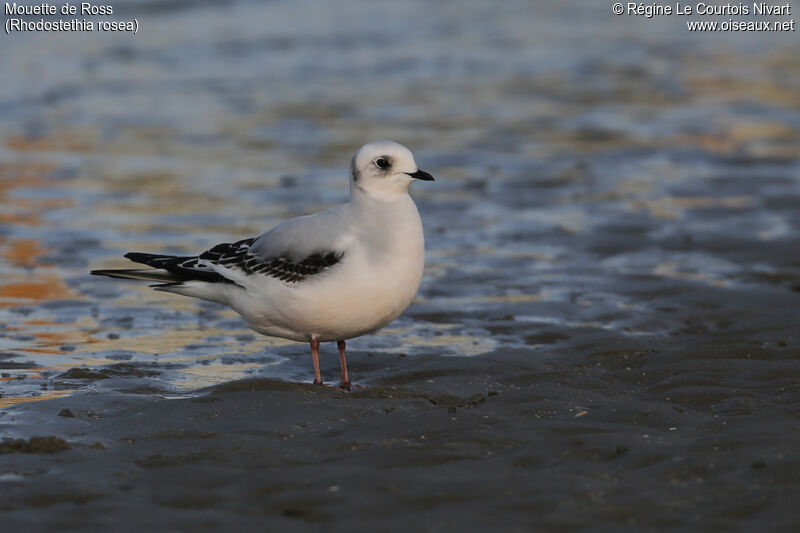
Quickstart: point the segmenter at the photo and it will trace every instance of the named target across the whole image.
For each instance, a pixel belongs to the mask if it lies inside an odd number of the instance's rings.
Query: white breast
[[[313,338],[323,341],[348,339],[372,332],[388,324],[406,309],[419,288],[424,268],[424,238],[419,214],[410,196],[405,195],[391,202],[349,203],[343,212],[341,229],[336,240],[346,244],[342,261],[323,274],[295,284],[285,283],[272,279],[251,284],[246,292],[232,288],[230,304],[243,317],[250,327],[262,334],[303,341]]]

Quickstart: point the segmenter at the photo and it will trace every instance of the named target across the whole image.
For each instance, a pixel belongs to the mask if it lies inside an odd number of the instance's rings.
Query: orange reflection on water
[[[86,345],[100,342],[100,341],[81,329],[72,329],[67,331],[34,332],[28,332],[39,341],[34,347],[26,348],[22,351],[42,354],[59,354],[63,353],[60,347],[64,345]]]
[[[0,192],[10,189],[29,186],[37,186],[46,181],[41,176],[53,171],[56,167],[50,163],[37,163],[33,162],[17,163],[9,163],[5,162],[0,164],[0,178],[4,178],[0,183]]]
[[[6,244],[6,248],[3,252],[3,257],[14,266],[27,268],[31,268],[37,265],[36,258],[44,253],[44,249],[40,246],[38,241],[33,239],[22,239],[10,241]]]
[[[31,273],[29,274],[8,276],[7,282],[0,286],[0,308],[4,308],[22,305],[28,305],[48,300],[71,299],[83,298],[70,289],[59,276],[53,274]]]
[[[0,213],[0,223],[7,224],[17,224],[31,226],[35,226],[41,223],[40,217],[38,215],[31,213]]]
[[[46,176],[56,168],[53,164],[28,162],[19,164],[11,163],[0,163],[0,202],[4,207],[0,215],[0,223],[30,226],[38,226],[42,224],[41,213],[49,209],[73,206],[75,201],[65,198],[32,199],[28,198],[10,197],[9,192],[16,189],[31,188],[43,188],[52,186],[54,180]]]
[[[72,129],[72,130],[57,132],[50,136],[32,136],[14,135],[7,137],[7,146],[12,149],[23,152],[50,151],[71,151],[82,152],[91,150],[96,144],[97,133],[90,130],[80,130]]]
[[[39,401],[52,399],[68,395],[76,391],[74,389],[67,389],[69,390],[47,391],[42,391],[39,396],[33,396],[0,398],[0,408],[8,407],[22,403]]]

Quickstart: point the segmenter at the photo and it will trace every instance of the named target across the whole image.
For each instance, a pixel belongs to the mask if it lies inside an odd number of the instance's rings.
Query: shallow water
[[[688,33],[679,17],[616,17],[603,2],[438,2],[335,2],[160,2],[117,0],[116,17],[139,19],[140,34],[0,35],[0,512],[7,530],[313,530],[526,531],[795,531],[797,522],[800,417],[800,71],[796,33]],[[383,331],[348,342],[351,377],[362,388],[347,394],[308,385],[313,374],[307,346],[256,335],[225,307],[152,291],[144,284],[89,276],[90,269],[126,267],[125,251],[195,253],[221,242],[255,235],[279,222],[347,199],[347,166],[356,147],[378,137],[407,144],[437,181],[412,186],[426,230],[427,262],[422,288],[409,310]],[[335,347],[323,345],[323,374],[331,382],[339,375]]]
[[[391,138],[408,145],[438,181],[412,187],[425,225],[428,252],[425,278],[417,299],[403,316],[380,333],[351,341],[351,360],[404,356],[464,357],[523,350],[542,360],[628,348],[655,358],[659,349],[702,345],[772,347],[796,354],[800,316],[800,71],[796,34],[688,34],[679,20],[613,17],[605,5],[565,1],[553,6],[508,1],[500,11],[481,1],[445,3],[433,11],[423,1],[379,6],[360,0],[322,9],[307,2],[119,3],[119,18],[138,17],[139,35],[19,34],[3,38],[0,69],[7,74],[0,85],[0,362],[3,406],[95,390],[176,396],[228,380],[258,376],[306,382],[312,377],[308,347],[251,333],[233,313],[219,306],[154,292],[140,284],[90,277],[89,269],[125,267],[124,251],[195,253],[219,242],[253,236],[288,217],[309,213],[347,199],[346,169],[353,150],[372,138]],[[384,366],[368,364],[353,379],[365,386],[385,379]],[[323,372],[332,380],[339,366],[333,346],[324,346]]]

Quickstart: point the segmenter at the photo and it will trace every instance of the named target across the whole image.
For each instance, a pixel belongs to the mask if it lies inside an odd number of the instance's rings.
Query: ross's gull
[[[424,235],[419,212],[407,191],[414,180],[433,181],[433,176],[417,168],[413,155],[406,147],[391,141],[375,141],[361,147],[351,161],[350,198],[347,203],[309,215],[287,220],[257,237],[217,245],[197,256],[178,256],[133,252],[124,255],[131,260],[152,267],[147,269],[93,270],[92,274],[120,278],[139,279],[158,282],[154,289],[226,304],[240,314],[250,328],[265,335],[310,343],[316,384],[322,384],[318,355],[320,342],[337,341],[341,366],[341,388],[350,388],[345,355],[346,340],[376,331],[389,323],[406,309],[419,288],[424,269]]]

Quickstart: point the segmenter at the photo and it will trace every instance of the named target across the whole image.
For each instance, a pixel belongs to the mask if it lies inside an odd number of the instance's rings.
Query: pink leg
[[[351,385],[348,374],[345,354],[346,342],[345,340],[338,340],[337,343],[340,359],[341,373],[342,375],[341,380],[340,387],[344,389],[349,390]]]
[[[319,350],[320,342],[315,339],[311,339],[310,343],[312,354],[315,375],[314,384],[318,385],[322,385],[323,383],[320,370],[319,355]]]

